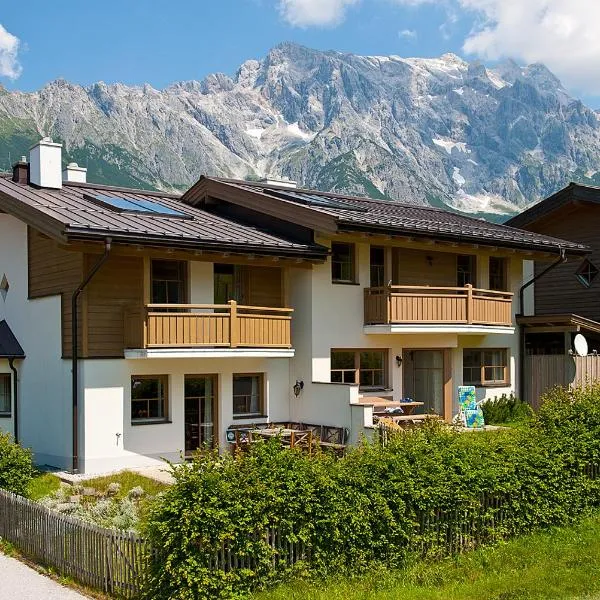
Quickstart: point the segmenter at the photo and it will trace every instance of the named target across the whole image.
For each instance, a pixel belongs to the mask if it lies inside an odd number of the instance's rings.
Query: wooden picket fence
[[[134,599],[141,595],[148,580],[151,564],[159,555],[146,540],[132,533],[102,528],[75,518],[56,513],[36,503],[0,489],[0,537],[12,543],[27,557],[83,584],[118,598]],[[509,497],[483,494],[477,501],[463,508],[414,510],[415,520],[412,532],[407,532],[407,551],[424,555],[449,555],[471,550],[487,542],[513,536]],[[291,542],[276,529],[270,529],[264,532],[263,540],[272,550],[272,567],[290,566],[300,561],[311,561],[311,546],[300,541]],[[239,569],[256,569],[258,561],[254,556],[239,557],[224,544],[209,560],[209,568],[227,572]],[[593,481],[600,477],[600,465],[590,464],[583,469],[583,474]],[[600,502],[600,498],[589,499],[595,506]]]
[[[85,585],[119,598],[135,598],[139,596],[146,580],[151,552],[148,542],[133,533],[102,528],[78,519],[54,512],[39,504],[0,489],[0,537],[12,543],[27,557]]]

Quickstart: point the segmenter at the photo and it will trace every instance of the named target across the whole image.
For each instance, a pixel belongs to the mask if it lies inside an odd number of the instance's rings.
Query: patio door
[[[201,376],[186,376],[184,390],[185,453],[188,455],[198,448],[211,448],[217,445],[217,375],[203,375]]]
[[[404,396],[418,402],[423,402],[423,406],[415,412],[433,413],[444,416],[444,350],[404,350],[403,355],[403,368]]]

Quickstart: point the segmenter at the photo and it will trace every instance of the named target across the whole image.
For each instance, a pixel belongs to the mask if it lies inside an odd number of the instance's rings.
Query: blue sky
[[[398,54],[404,56],[435,56],[451,51],[470,59],[481,59],[488,63],[511,55],[523,64],[540,60],[560,76],[570,90],[595,107],[600,105],[600,81],[589,80],[600,64],[600,42],[593,26],[596,0],[414,0],[170,0],[108,0],[81,2],[62,0],[28,0],[26,11],[20,3],[9,3],[0,14],[0,81],[7,89],[33,90],[58,77],[85,85],[98,80],[131,84],[148,83],[160,88],[179,80],[198,79],[218,70],[232,75],[245,59],[263,57],[271,47],[282,41],[293,41],[316,48],[367,54]],[[589,48],[573,50],[575,37],[581,46],[582,34]],[[565,54],[577,54],[571,61]]]

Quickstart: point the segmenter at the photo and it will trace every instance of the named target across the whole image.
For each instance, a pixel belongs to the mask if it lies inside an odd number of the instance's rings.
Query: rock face
[[[491,70],[476,62],[469,63],[450,53],[433,59],[367,56],[317,51],[287,43],[274,47],[264,59],[246,61],[233,78],[217,73],[202,80],[177,83],[165,89],[98,83],[85,88],[60,79],[33,93],[0,91],[0,169],[5,169],[43,134],[65,142],[66,158],[88,166],[90,181],[177,190],[190,185],[202,174],[241,178],[288,177],[305,186],[440,206],[477,214],[507,214],[551,194],[569,181],[600,182],[600,124],[596,113],[565,92],[557,78],[539,63],[522,68],[510,61]]]

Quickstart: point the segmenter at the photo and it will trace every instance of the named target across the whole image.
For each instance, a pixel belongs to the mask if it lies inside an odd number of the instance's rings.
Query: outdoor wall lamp
[[[400,367],[402,364],[403,360],[401,356],[400,355],[396,355],[395,359],[396,361],[397,367]]]
[[[296,381],[293,387],[293,391],[296,398],[299,396],[304,387],[304,382],[301,380],[296,380]]]

